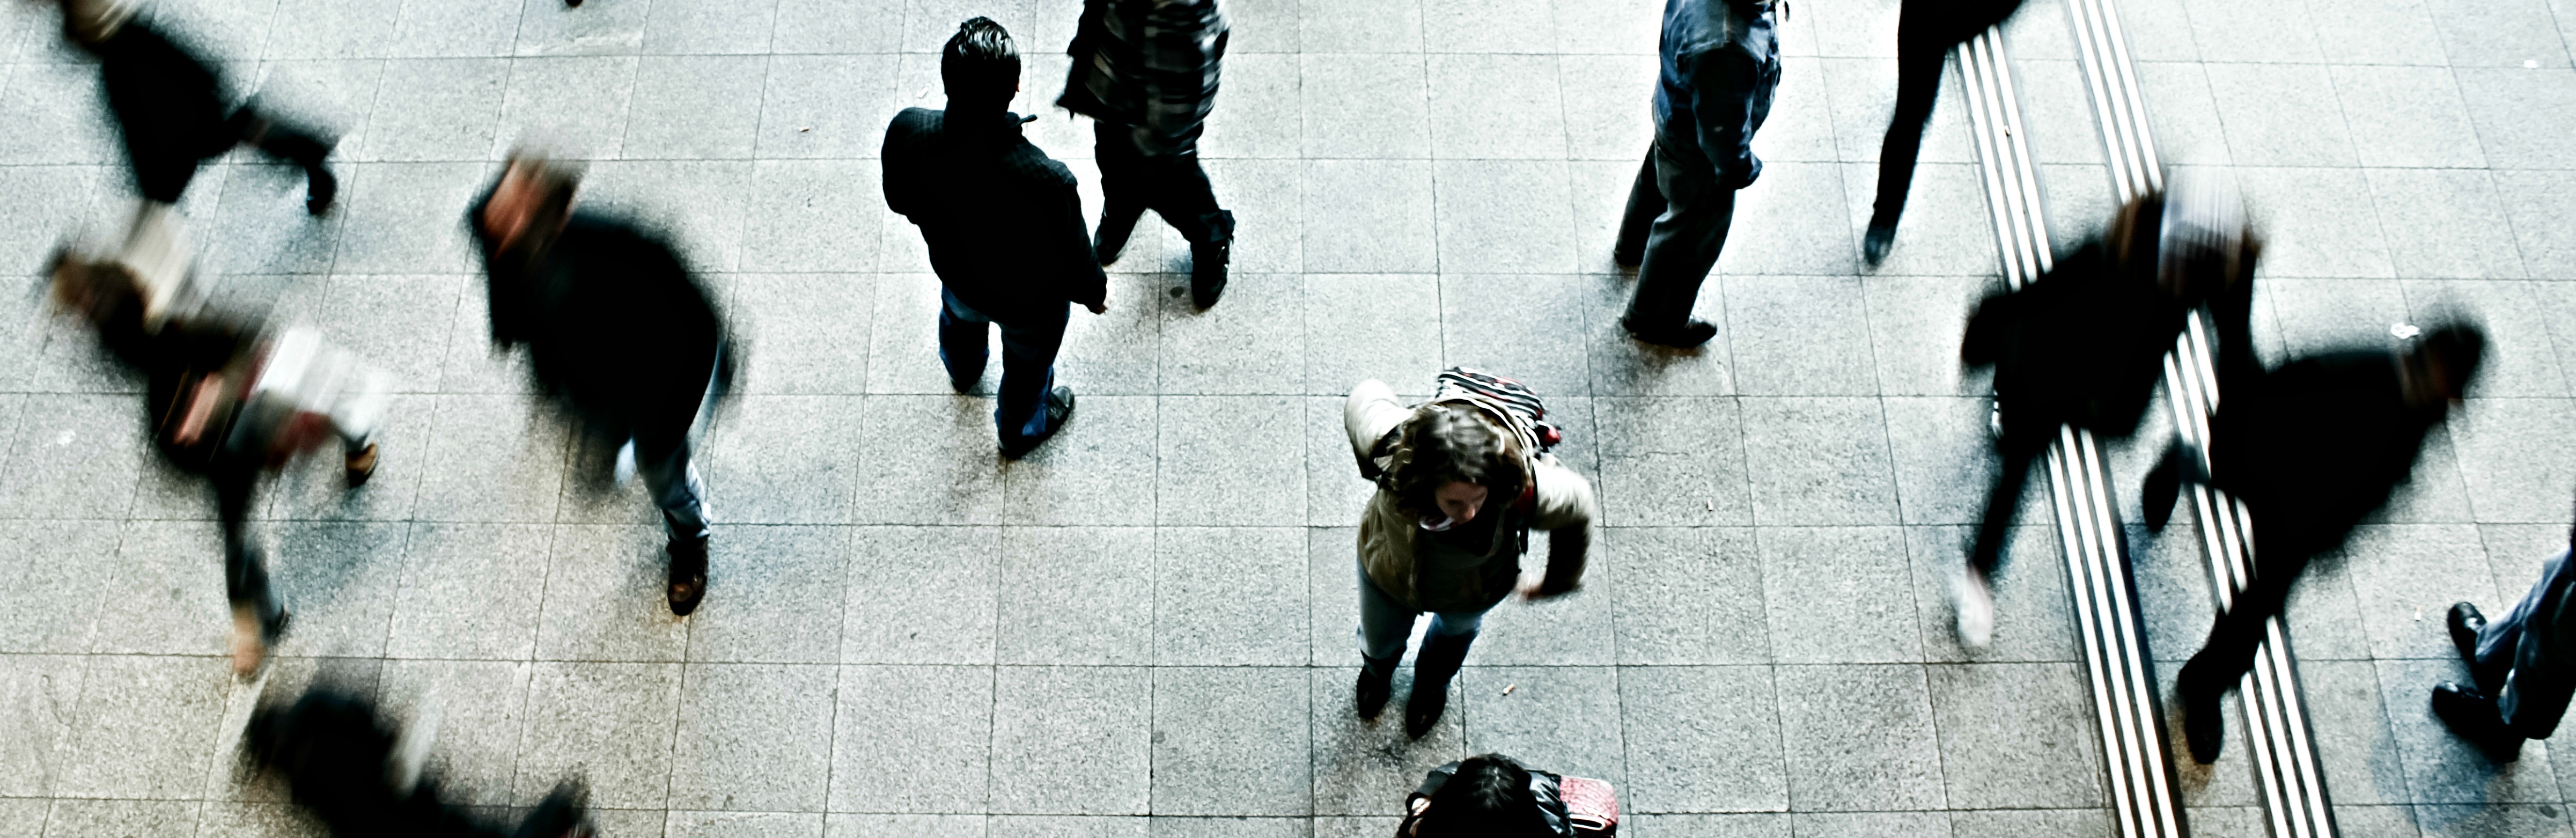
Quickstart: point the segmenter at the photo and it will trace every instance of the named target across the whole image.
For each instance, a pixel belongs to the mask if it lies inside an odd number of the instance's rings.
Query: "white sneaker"
[[[254,611],[250,607],[236,606],[233,610],[234,633],[230,649],[234,673],[240,677],[249,677],[257,672],[268,650],[262,635],[259,621]]]
[[[616,455],[612,470],[612,480],[614,488],[623,489],[636,476],[637,466],[633,441],[631,439],[622,444]]]
[[[1991,643],[1995,614],[1991,592],[1979,574],[1969,569],[1953,579],[1952,598],[1956,619],[1956,629],[1961,643],[1969,649],[1981,649]]]

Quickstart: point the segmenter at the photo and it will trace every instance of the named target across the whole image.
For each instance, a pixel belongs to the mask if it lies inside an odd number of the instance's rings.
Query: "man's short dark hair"
[[[964,21],[942,51],[941,74],[948,98],[953,102],[1000,107],[1006,105],[1017,92],[1021,69],[1020,59],[1013,40],[1003,26],[987,17],[978,16]]]

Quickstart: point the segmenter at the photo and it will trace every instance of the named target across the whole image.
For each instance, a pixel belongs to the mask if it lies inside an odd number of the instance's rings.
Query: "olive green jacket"
[[[1583,571],[1597,508],[1589,482],[1547,453],[1525,458],[1531,490],[1526,503],[1513,505],[1509,513],[1517,518],[1496,527],[1496,554],[1519,555],[1517,540],[1524,527],[1549,531],[1548,571],[1539,593],[1550,596],[1575,589]],[[1420,609],[1416,594],[1418,574],[1415,560],[1422,531],[1414,514],[1402,510],[1393,494],[1382,487],[1372,495],[1363,512],[1358,531],[1357,553],[1363,570],[1380,589],[1408,607]],[[1376,443],[1421,409],[1401,402],[1387,384],[1371,379],[1356,386],[1345,401],[1345,425],[1356,462],[1367,462]],[[1474,399],[1451,399],[1473,405],[1523,452],[1534,450],[1534,436],[1525,422],[1486,401]]]

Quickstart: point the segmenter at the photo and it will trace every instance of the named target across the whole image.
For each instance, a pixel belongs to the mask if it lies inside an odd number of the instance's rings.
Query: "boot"
[[[1864,257],[1867,264],[1872,267],[1877,267],[1883,262],[1891,249],[1895,228],[1894,222],[1890,221],[1882,224],[1874,219],[1867,230],[1864,240]]]
[[[325,159],[335,146],[334,142],[284,126],[263,118],[255,118],[248,139],[268,154],[296,164],[303,168],[308,178],[308,212],[314,215],[324,214],[335,202],[337,190],[336,179],[325,165]]]
[[[1221,210],[1202,218],[1215,233],[1213,241],[1192,244],[1192,269],[1190,282],[1192,301],[1196,307],[1203,310],[1216,304],[1227,284],[1227,267],[1230,257],[1230,244],[1234,230],[1234,219],[1231,212]]]
[[[1112,206],[1105,206],[1097,228],[1095,248],[1098,263],[1105,267],[1113,264],[1118,259],[1145,211],[1143,206]]]
[[[1392,679],[1400,660],[1400,655],[1383,658],[1363,657],[1363,667],[1357,680],[1355,704],[1359,718],[1372,721],[1378,717],[1391,697]]]
[[[2508,763],[2518,761],[2522,738],[2512,733],[2502,719],[2494,700],[2454,682],[2443,682],[2433,689],[2430,708],[2453,733],[2475,745],[2494,763]]]
[[[2176,692],[2184,714],[2184,730],[2192,759],[2201,764],[2213,764],[2222,752],[2224,732],[2222,700],[2226,687],[2225,683],[2207,683],[2216,679],[2207,675],[2196,658],[2186,664],[2177,677]]]
[[[1406,732],[1410,738],[1418,740],[1431,731],[1445,712],[1448,684],[1460,668],[1477,635],[1470,632],[1454,636],[1428,635],[1416,660],[1415,675],[1406,710]]]
[[[669,558],[666,598],[673,616],[684,617],[690,615],[701,601],[707,588],[708,558],[711,537],[703,533],[690,536],[675,535],[666,548]]]
[[[2487,620],[2473,604],[2468,602],[2457,602],[2449,609],[2446,621],[2449,635],[2461,657],[2475,668],[2476,649],[2479,636],[2487,624]]]

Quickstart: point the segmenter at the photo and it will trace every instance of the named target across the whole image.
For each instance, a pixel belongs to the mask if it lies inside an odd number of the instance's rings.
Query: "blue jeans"
[[[1054,430],[1043,407],[1052,383],[1052,362],[1062,342],[1069,319],[1070,304],[1061,301],[1033,308],[1041,312],[1016,322],[1000,320],[969,308],[943,287],[939,326],[940,358],[952,381],[970,383],[980,378],[987,359],[987,324],[999,325],[1003,347],[1003,371],[995,414],[999,438],[1004,445],[1047,435]]]
[[[2502,720],[2516,733],[2527,738],[2547,738],[2576,694],[2576,680],[2565,675],[2564,650],[2556,648],[2557,625],[2552,625],[2572,587],[2576,587],[2576,567],[2564,551],[2545,564],[2539,581],[2511,611],[2489,622],[2478,635],[2472,669],[2475,682],[2495,700]],[[2530,626],[2536,616],[2541,625]]]
[[[1417,612],[1405,606],[1383,591],[1368,577],[1365,567],[1361,565],[1358,576],[1360,610],[1359,645],[1364,657],[1382,660],[1402,656]],[[1429,630],[1433,637],[1455,637],[1479,632],[1482,617],[1490,608],[1468,611],[1434,612]]]

